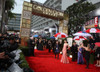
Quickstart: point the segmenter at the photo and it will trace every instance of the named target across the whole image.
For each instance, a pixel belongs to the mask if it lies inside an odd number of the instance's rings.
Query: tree
[[[77,3],[75,3],[67,8],[65,11],[65,14],[68,14],[69,18],[68,29],[68,34],[71,35],[76,32],[81,31],[81,27],[85,24],[84,23],[90,19],[90,16],[88,14],[89,12],[94,10],[95,8],[95,6],[93,4],[86,1],[85,2]]]
[[[2,15],[1,28],[1,32],[4,33],[5,33],[5,24],[8,24],[8,18],[10,18],[14,17],[14,15],[11,11],[13,8],[14,10],[15,0],[3,0],[2,9]]]
[[[8,18],[13,18],[14,17],[14,13],[13,13],[10,11],[14,9],[14,5],[16,4],[15,0],[6,0],[5,5],[5,10],[8,16]]]

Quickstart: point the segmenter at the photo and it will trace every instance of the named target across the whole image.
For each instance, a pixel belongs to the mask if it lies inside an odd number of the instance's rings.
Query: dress
[[[90,55],[90,51],[85,51],[85,56],[87,68],[89,67],[89,63]]]
[[[62,51],[63,53],[61,58],[61,62],[64,63],[69,63],[69,61],[67,55],[67,48],[68,44],[64,44]]]
[[[83,55],[82,53],[83,49],[83,48],[78,49],[82,52],[80,53],[78,50],[78,59],[77,63],[79,64],[81,64],[79,63],[84,64]]]

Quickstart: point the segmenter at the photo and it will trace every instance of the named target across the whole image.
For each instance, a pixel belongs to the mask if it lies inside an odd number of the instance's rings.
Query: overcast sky
[[[24,1],[26,1],[30,2],[30,0],[15,0],[16,2],[16,4],[14,10],[12,10],[13,13],[17,13],[21,14],[22,13],[22,9],[23,7],[22,6]],[[43,3],[47,0],[33,0],[41,3]]]

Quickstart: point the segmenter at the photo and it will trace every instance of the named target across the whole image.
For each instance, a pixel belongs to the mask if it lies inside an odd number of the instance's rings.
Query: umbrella
[[[74,40],[86,40],[87,38],[83,36],[78,36],[74,37]]]
[[[45,39],[49,40],[52,38],[48,37]]]
[[[62,33],[57,33],[53,36],[56,37]]]
[[[95,45],[99,47],[100,47],[100,42],[96,42]]]
[[[68,35],[64,33],[58,33],[53,36],[59,38],[64,38],[68,37]]]
[[[89,33],[100,33],[100,29],[94,28],[89,28],[91,29],[87,29],[86,32]]]
[[[55,39],[55,37],[50,37],[51,39]]]
[[[33,35],[33,37],[38,37],[40,35]]]
[[[90,34],[85,32],[79,31],[81,32],[78,32],[72,35],[77,36],[93,36]]]

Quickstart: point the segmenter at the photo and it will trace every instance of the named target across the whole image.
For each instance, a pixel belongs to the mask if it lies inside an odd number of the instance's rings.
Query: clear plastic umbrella
[[[85,37],[89,36],[93,36],[90,34],[85,32],[79,31],[81,32],[78,32],[72,35],[77,36],[87,36]]]

